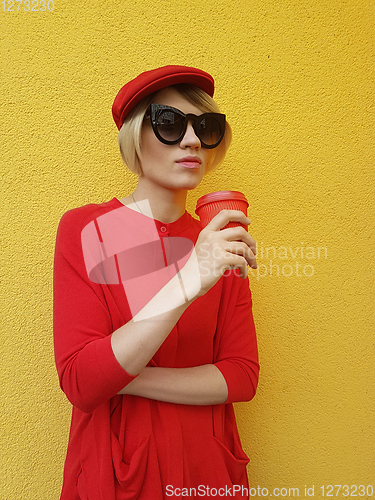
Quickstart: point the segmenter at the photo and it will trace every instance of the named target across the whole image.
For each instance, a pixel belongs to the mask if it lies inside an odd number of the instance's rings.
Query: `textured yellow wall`
[[[70,418],[70,406],[58,386],[53,357],[51,303],[52,263],[56,228],[61,215],[72,207],[126,195],[135,186],[136,178],[124,170],[117,148],[116,129],[111,117],[111,103],[120,86],[143,70],[170,63],[198,66],[216,76],[216,98],[233,127],[234,141],[224,165],[205,179],[189,199],[189,210],[194,210],[196,199],[206,192],[223,189],[243,190],[250,201],[251,231],[259,245],[259,270],[251,278],[262,368],[258,394],[252,402],[235,406],[242,440],[250,459],[249,472],[251,485],[269,489],[298,487],[303,498],[305,486],[315,485],[315,498],[321,498],[322,484],[375,485],[374,348],[374,208],[374,0],[300,0],[198,0],[113,0],[100,2],[56,0],[54,12],[24,12],[24,4],[5,12],[0,2],[1,98],[0,160],[3,189],[1,196],[2,265],[1,324],[1,499],[53,500],[58,498]]]

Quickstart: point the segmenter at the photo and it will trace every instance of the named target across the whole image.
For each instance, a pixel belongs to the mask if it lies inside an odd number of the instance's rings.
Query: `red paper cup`
[[[207,194],[198,199],[195,212],[200,219],[203,228],[223,209],[238,210],[242,211],[247,217],[247,208],[249,205],[244,194],[237,191],[220,191]],[[232,227],[241,226],[248,230],[248,226],[231,220],[223,229]]]

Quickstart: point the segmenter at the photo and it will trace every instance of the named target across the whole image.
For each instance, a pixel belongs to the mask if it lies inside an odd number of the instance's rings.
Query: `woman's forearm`
[[[228,397],[228,390],[226,382],[219,369],[215,365],[209,364],[195,367],[181,368],[145,367],[141,372],[138,377],[126,386],[119,394],[128,394],[140,396],[151,399],[178,404],[202,405],[224,404]]]
[[[118,362],[131,375],[138,375],[149,362],[171,331],[181,316],[198,294],[200,282],[193,257],[188,264],[164,286],[132,320],[113,332],[111,339],[112,350]]]

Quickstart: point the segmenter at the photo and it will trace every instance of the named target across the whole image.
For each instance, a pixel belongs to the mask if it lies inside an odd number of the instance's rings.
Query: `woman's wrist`
[[[174,319],[177,314],[176,323],[179,317],[195,298],[197,297],[200,287],[199,272],[197,277],[192,265],[187,270],[184,266],[173,278],[134,316],[132,321],[136,322],[149,319],[156,318],[168,321],[169,318]]]

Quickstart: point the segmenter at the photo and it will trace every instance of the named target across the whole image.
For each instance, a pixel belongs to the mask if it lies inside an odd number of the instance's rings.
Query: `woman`
[[[187,192],[199,185],[205,173],[216,166],[223,159],[231,138],[230,128],[213,100],[214,84],[210,75],[198,69],[181,66],[166,66],[142,74],[121,88],[113,104],[113,116],[118,127],[121,153],[128,167],[139,176],[137,188],[131,195],[98,205],[89,205],[67,212],[61,220],[57,236],[54,275],[54,325],[55,357],[61,387],[73,405],[72,421],[64,473],[61,499],[117,500],[121,499],[160,500],[166,498],[210,496],[248,498],[246,467],[248,460],[241,447],[231,402],[251,400],[256,390],[259,366],[246,265],[256,268],[254,239],[241,227],[223,229],[230,220],[247,225],[250,221],[239,211],[222,211],[204,229],[185,210]]]

